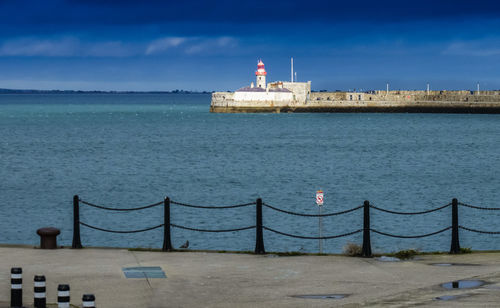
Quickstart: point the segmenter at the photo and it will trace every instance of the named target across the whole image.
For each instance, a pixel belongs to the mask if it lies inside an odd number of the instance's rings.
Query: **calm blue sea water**
[[[357,207],[366,199],[380,207],[403,211],[425,210],[449,203],[454,196],[464,203],[500,207],[500,115],[434,114],[209,114],[210,95],[112,95],[75,95],[0,95],[0,243],[38,244],[36,229],[47,225],[61,228],[60,244],[70,245],[72,236],[72,195],[77,194],[87,201],[114,207],[133,207],[161,201],[165,195],[180,202],[207,205],[225,205],[252,201],[259,197],[271,205],[298,212],[317,213],[314,197],[317,188],[325,191],[324,213]],[[255,224],[254,208],[227,210],[195,210],[172,206],[172,222],[180,225],[209,229],[241,227]],[[397,216],[372,212],[372,228],[395,234],[423,234],[449,226],[451,221],[449,208],[440,212],[418,216]],[[255,230],[232,233],[211,234],[173,229],[173,242],[176,247],[188,240],[192,249],[254,250]],[[82,221],[99,227],[121,230],[137,229],[162,224],[162,207],[127,214],[104,212],[82,206]],[[83,246],[162,247],[162,229],[129,235],[103,233],[82,227]],[[409,248],[425,250],[449,250],[450,231],[419,240],[397,239],[372,234],[373,251],[386,252]],[[317,236],[319,219],[291,216],[264,209],[264,224],[280,231],[303,235]],[[500,231],[500,213],[460,209],[460,225],[483,230]],[[267,251],[318,251],[318,241],[290,239],[265,231],[265,243]],[[362,211],[324,219],[324,235],[334,235],[362,228]],[[500,235],[480,235],[461,231],[461,245],[475,249],[500,249]],[[324,247],[327,252],[340,252],[347,242],[361,243],[361,233],[349,237],[325,241]]]

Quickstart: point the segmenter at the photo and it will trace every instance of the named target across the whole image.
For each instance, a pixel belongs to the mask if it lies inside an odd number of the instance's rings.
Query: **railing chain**
[[[80,199],[79,201],[83,204],[93,207],[105,210],[114,211],[133,211],[145,209],[150,208],[157,206],[162,205],[164,201],[162,201],[152,204],[140,207],[134,208],[113,208],[97,205]]]
[[[416,215],[425,214],[433,212],[438,211],[447,207],[451,205],[451,203],[449,203],[440,207],[429,210],[418,212],[401,212],[389,210],[377,207],[373,205],[370,205],[370,207],[376,210],[392,214],[403,215]]]
[[[459,228],[460,228],[467,231],[479,233],[486,234],[500,234],[500,232],[489,231],[485,231],[479,230],[474,229],[462,226],[459,226]]]
[[[125,231],[121,231],[105,229],[93,226],[80,221],[80,224],[89,228],[105,232],[116,233],[124,233],[122,234],[129,233],[136,233],[148,231],[159,228],[164,226],[164,224],[161,224],[153,227],[137,230]]]
[[[173,201],[171,201],[171,204],[174,204],[186,207],[196,208],[207,209],[223,209],[236,208],[248,206],[253,205],[255,205],[255,202],[245,203],[246,204],[241,204],[226,206],[203,206],[195,205],[184,203]]]
[[[179,225],[173,224],[171,222],[170,226],[178,228],[192,231],[205,232],[211,232],[215,233],[224,232],[233,232],[246,230],[255,228],[255,226],[250,226],[242,228],[230,229],[211,230],[195,228],[187,227]]]
[[[282,235],[295,238],[306,239],[317,239],[315,240],[324,239],[330,239],[343,237],[355,234],[360,232],[364,230],[361,229],[351,232],[343,234],[331,236],[315,237],[304,236],[291,234],[283,232],[264,226],[263,225],[263,229]]]
[[[310,217],[324,217],[340,215],[355,211],[360,209],[364,206],[363,205],[350,209],[343,211],[331,213],[323,214],[306,214],[289,211],[278,208],[265,203],[262,204],[267,207],[276,211],[288,214],[297,216]]]
[[[459,202],[458,203],[459,205],[475,209],[484,210],[493,210],[495,211],[500,210],[500,208],[496,208],[482,207],[481,207],[467,204]]]
[[[370,231],[377,233],[381,235],[397,238],[421,238],[435,235],[446,231],[452,228],[453,227],[449,226],[441,230],[434,232],[426,234],[420,235],[410,236],[400,235],[396,235],[379,231],[374,229],[370,229]]]

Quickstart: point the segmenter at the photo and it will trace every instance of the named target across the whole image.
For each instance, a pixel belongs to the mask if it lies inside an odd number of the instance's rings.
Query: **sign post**
[[[322,238],[322,208],[324,201],[324,195],[322,190],[318,190],[316,193],[316,204],[318,205],[319,211],[319,236],[320,237],[319,242],[319,253],[322,254],[323,252],[322,241],[321,236]]]

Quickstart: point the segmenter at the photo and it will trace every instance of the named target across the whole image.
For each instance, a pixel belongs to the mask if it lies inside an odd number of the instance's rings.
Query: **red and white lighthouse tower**
[[[267,73],[265,69],[264,64],[261,59],[258,63],[258,68],[256,72],[255,71],[256,77],[256,86],[260,88],[266,89],[266,77]]]

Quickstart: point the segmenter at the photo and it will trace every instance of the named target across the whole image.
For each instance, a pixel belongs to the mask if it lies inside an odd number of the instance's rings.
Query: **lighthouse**
[[[256,77],[256,84],[257,88],[261,88],[266,89],[266,77],[267,73],[265,69],[264,64],[260,59],[258,63],[258,68],[256,72],[255,71]]]

